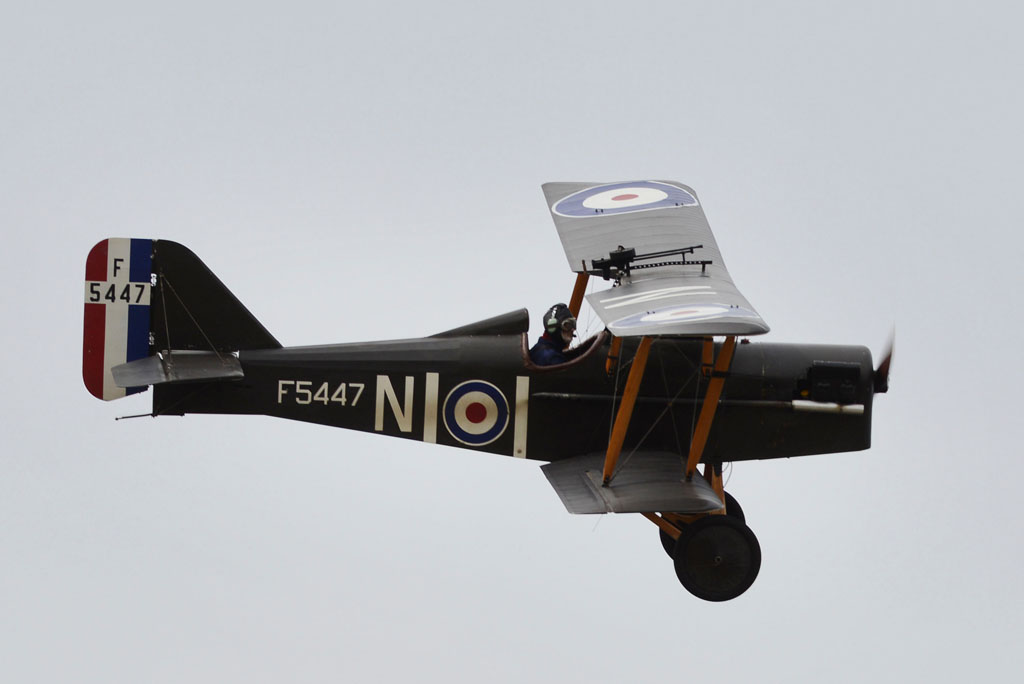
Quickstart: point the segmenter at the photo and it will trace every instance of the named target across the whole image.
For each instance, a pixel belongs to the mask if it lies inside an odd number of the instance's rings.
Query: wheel
[[[724,492],[726,515],[736,518],[741,522],[745,522],[745,517],[743,511],[738,502],[730,493]],[[674,539],[663,530],[659,530],[662,545],[667,555],[671,558],[673,556],[676,540]]]
[[[761,550],[755,535],[743,522],[732,516],[716,515],[703,517],[686,526],[675,546],[673,555],[676,574],[682,585],[693,595],[708,601],[725,601],[738,597],[752,585],[758,574],[761,562]]]
[[[738,502],[728,491],[724,492],[726,515],[734,517],[743,522],[745,522],[745,516]]]
[[[670,558],[674,558],[674,550],[676,542],[669,534],[659,528],[661,542],[664,549]]]

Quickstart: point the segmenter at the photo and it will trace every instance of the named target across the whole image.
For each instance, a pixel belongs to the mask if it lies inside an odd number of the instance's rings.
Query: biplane
[[[103,240],[90,251],[86,264],[83,372],[86,387],[95,396],[108,401],[154,388],[150,415],[261,414],[537,461],[570,514],[638,513],[655,524],[681,584],[695,596],[712,602],[736,598],[752,585],[761,567],[761,549],[737,501],[723,488],[723,463],[862,450],[870,446],[873,395],[887,391],[891,348],[877,369],[867,347],[750,342],[770,329],[733,283],[694,190],[668,180],[616,183],[548,183],[542,187],[575,281],[568,306],[576,317],[585,297],[605,328],[579,344],[566,363],[539,367],[530,361],[527,310],[513,311],[423,338],[284,348],[190,249],[168,240],[116,238]],[[589,281],[608,285],[586,295]]]

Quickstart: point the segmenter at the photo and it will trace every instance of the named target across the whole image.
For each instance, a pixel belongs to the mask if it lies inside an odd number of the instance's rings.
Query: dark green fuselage
[[[600,335],[586,354],[564,367],[537,368],[528,362],[524,333],[487,335],[443,336],[409,340],[241,351],[238,356],[245,376],[240,380],[154,387],[155,415],[195,413],[260,414],[545,461],[605,451],[617,402],[622,393],[637,340],[626,338],[617,370],[607,373],[608,335]],[[870,351],[865,347],[741,342],[736,348],[702,461],[714,463],[861,450],[870,447],[873,371]],[[656,338],[653,344],[624,448],[686,453],[709,379],[701,367],[702,341],[694,338]]]

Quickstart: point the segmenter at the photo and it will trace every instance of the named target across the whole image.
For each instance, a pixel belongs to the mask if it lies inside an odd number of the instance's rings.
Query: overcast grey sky
[[[0,491],[0,671],[6,681],[145,682],[300,681],[635,682],[684,679],[725,681],[1008,681],[1024,669],[1019,437],[1021,238],[1022,13],[1014,3],[527,2],[506,3],[171,3],[36,3],[8,9],[0,26],[0,222],[8,259],[3,289]],[[670,178],[695,187],[737,284],[773,329],[767,340],[865,344],[879,354],[894,323],[899,341],[891,392],[876,401],[873,448],[867,452],[735,465],[729,484],[763,545],[763,567],[754,588],[728,604],[707,604],[681,590],[652,525],[638,516],[568,516],[535,463],[258,417],[197,416],[113,422],[115,416],[149,411],[149,393],[108,405],[90,398],[80,378],[83,262],[92,244],[108,236],[162,237],[190,245],[283,344],[311,344],[425,335],[526,305],[535,316],[573,286],[539,186],[544,181],[611,181]]]

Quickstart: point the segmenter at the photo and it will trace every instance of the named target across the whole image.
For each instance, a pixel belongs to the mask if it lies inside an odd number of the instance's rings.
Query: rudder
[[[111,371],[112,366],[148,356],[150,344],[150,317],[152,240],[121,238],[110,238],[97,243],[90,252],[86,260],[83,350],[83,379],[88,390],[99,399],[111,400],[145,390],[141,387],[121,388],[114,383]]]

